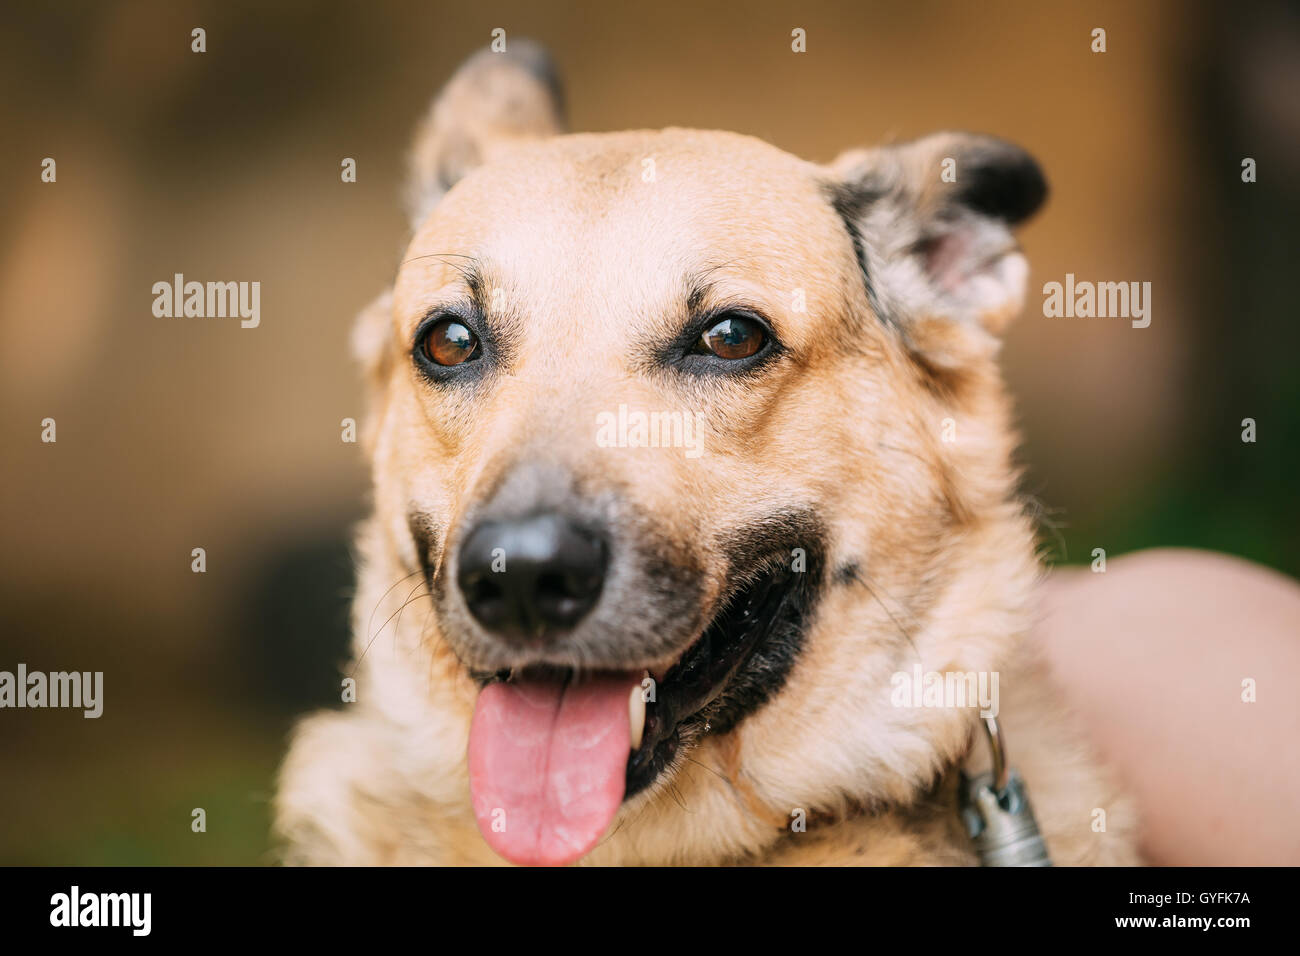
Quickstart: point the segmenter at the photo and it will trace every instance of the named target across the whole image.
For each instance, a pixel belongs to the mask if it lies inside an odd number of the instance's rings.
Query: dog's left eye
[[[697,354],[710,353],[726,360],[738,360],[752,357],[764,346],[766,334],[761,324],[755,320],[741,315],[730,315],[722,318],[702,334],[694,349]]]

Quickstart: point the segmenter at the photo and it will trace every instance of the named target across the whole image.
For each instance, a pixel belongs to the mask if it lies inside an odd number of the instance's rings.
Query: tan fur
[[[418,568],[408,517],[413,505],[434,516],[451,548],[467,513],[522,460],[559,464],[594,489],[616,489],[656,519],[657,534],[697,563],[708,603],[727,585],[715,543],[777,507],[810,505],[830,523],[832,564],[856,563],[859,581],[828,585],[798,660],[781,692],[727,735],[706,736],[655,786],[627,802],[589,863],[969,864],[975,861],[955,814],[955,768],[986,763],[973,709],[904,709],[890,704],[890,676],[920,662],[925,670],[999,671],[1008,743],[1058,864],[1135,863],[1133,813],[1088,756],[1024,645],[1038,574],[1032,527],[1016,497],[1010,410],[995,363],[996,332],[1019,303],[1008,301],[967,323],[943,314],[917,315],[901,338],[873,316],[848,234],[825,196],[824,184],[880,157],[856,152],[829,169],[804,162],[757,140],[729,133],[673,130],[546,137],[559,109],[515,123],[506,111],[471,108],[462,76],[415,148],[415,189],[439,194],[431,215],[413,198],[419,223],[393,287],[363,314],[354,343],[368,374],[372,408],[364,443],[374,465],[374,513],[362,529],[354,621],[358,702],[302,722],[282,772],[277,823],[293,862],[369,864],[495,864],[470,811],[465,748],[477,688],[460,661],[456,634],[442,634]],[[769,316],[794,359],[744,384],[671,381],[630,368],[629,347],[673,332],[682,317],[682,276],[705,271],[716,298],[744,298]],[[460,255],[476,257],[518,349],[513,372],[479,395],[433,391],[417,377],[408,354],[414,327],[429,309],[463,286]],[[592,439],[596,413],[622,403],[649,410],[689,407],[707,412],[706,454],[694,461],[675,449],[599,449]],[[461,162],[472,151],[478,164],[441,197],[439,162]],[[934,172],[914,150],[889,175],[923,182]],[[1106,833],[1091,830],[1096,808],[1107,811]],[[806,314],[790,306],[796,288],[807,296]],[[808,813],[807,833],[790,829],[799,810]],[[940,438],[945,418],[955,424],[956,442]],[[643,180],[646,158],[654,160],[655,181]],[[938,202],[923,189],[918,208]]]

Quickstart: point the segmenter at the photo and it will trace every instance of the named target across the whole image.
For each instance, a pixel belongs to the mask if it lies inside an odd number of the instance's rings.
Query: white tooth
[[[629,710],[631,745],[633,751],[639,748],[642,741],[645,721],[646,707],[642,687],[638,684],[632,688],[629,698]]]

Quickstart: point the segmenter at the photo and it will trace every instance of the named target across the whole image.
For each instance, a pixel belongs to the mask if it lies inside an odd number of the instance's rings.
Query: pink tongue
[[[481,834],[495,851],[513,863],[531,865],[564,865],[580,858],[597,843],[616,814],[624,795],[626,766],[630,751],[630,723],[627,704],[636,679],[630,676],[589,678],[566,685],[558,681],[538,680],[488,684],[479,694],[470,731],[468,757],[473,807]]]

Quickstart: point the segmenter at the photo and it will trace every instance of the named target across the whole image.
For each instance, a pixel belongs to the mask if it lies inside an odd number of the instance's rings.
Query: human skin
[[[1051,672],[1069,704],[1079,713],[1095,745],[1139,803],[1145,857],[1158,865],[1296,865],[1300,863],[1300,699],[1293,684],[1300,675],[1300,584],[1280,574],[1234,557],[1190,550],[1151,550],[1109,560],[1103,574],[1084,568],[1052,571],[1043,592],[1035,638],[1044,648]],[[1255,702],[1243,702],[1243,680],[1254,680]]]

